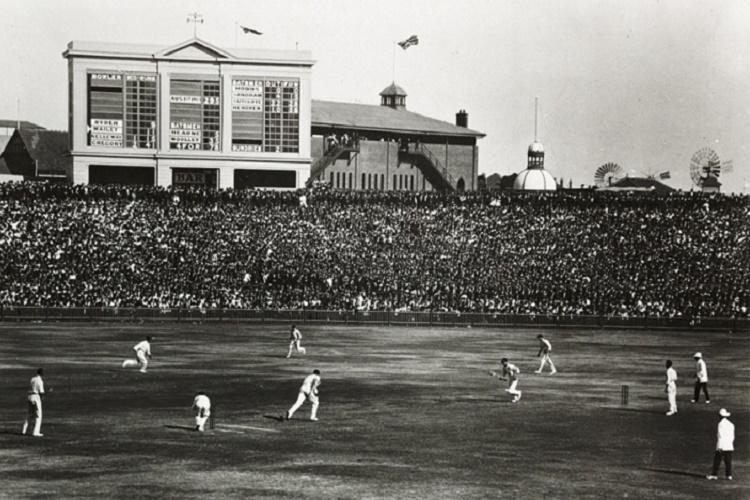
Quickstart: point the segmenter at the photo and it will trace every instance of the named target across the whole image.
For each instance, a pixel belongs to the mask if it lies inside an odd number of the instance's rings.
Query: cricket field
[[[190,498],[393,499],[523,498],[742,499],[750,497],[750,345],[747,333],[676,331],[483,328],[442,328],[300,325],[307,354],[286,359],[291,324],[201,323],[145,323],[0,323],[0,498]],[[727,408],[736,427],[733,481],[724,480],[723,465],[717,481],[706,481],[713,459],[719,408]],[[29,380],[39,366],[45,369],[45,385],[54,390],[44,396],[43,438],[21,436]],[[288,421],[279,418],[294,402],[302,379],[315,368],[321,371],[319,422],[310,422],[308,402]],[[197,390],[206,391],[215,406],[216,428],[202,433],[193,431],[192,399]],[[521,401],[513,405],[503,382],[488,375],[505,356],[520,368]],[[695,351],[702,351],[708,367],[711,404],[691,404]],[[132,347],[147,335],[154,337],[148,374],[121,368],[122,359],[134,357]],[[678,413],[670,418],[664,386],[666,360],[671,358],[678,373]],[[551,341],[558,374],[536,374],[539,332]],[[621,405],[621,385],[629,385],[629,404]]]

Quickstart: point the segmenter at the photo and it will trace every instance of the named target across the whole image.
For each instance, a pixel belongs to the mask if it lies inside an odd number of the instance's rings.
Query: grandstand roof
[[[0,128],[10,128],[14,129],[18,127],[20,121],[12,120],[0,119]],[[20,123],[20,128],[25,129],[40,129],[44,130],[44,128],[32,122],[21,120]]]
[[[485,137],[484,133],[467,128],[457,126],[452,123],[432,118],[404,109],[397,110],[386,106],[337,102],[320,100],[312,100],[312,127],[336,127],[357,130],[367,130],[413,134],[453,136],[474,137]]]
[[[652,178],[636,177],[631,177],[627,176],[614,182],[610,185],[612,186],[601,188],[605,190],[651,190],[661,192],[667,192],[674,191],[674,189]]]
[[[0,157],[0,174],[3,174],[10,175],[11,173],[4,159],[5,158]]]

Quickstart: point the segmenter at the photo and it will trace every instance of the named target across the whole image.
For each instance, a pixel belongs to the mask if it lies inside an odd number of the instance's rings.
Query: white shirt
[[[666,384],[672,386],[676,384],[677,376],[675,369],[671,367],[666,370]]]
[[[30,385],[29,394],[45,394],[44,387],[42,378],[39,374],[30,379]]]
[[[696,363],[696,378],[701,382],[708,382],[707,369],[706,364],[703,359],[699,359]]]
[[[551,351],[552,347],[551,348],[551,344],[547,339],[543,338],[538,339],[542,345],[541,344],[542,351],[543,353],[547,353]]]
[[[144,340],[139,343],[135,345],[133,349],[137,352],[138,351],[143,351],[146,355],[151,356],[150,347],[150,343],[146,340]]]
[[[735,425],[726,418],[722,418],[718,425],[717,432],[717,442],[716,449],[724,451],[734,451],[733,445],[735,436]]]
[[[519,372],[520,374],[520,369],[512,363],[508,363],[508,365],[503,367],[503,377],[507,377],[506,376],[512,380],[516,380],[518,377]]]
[[[195,397],[193,404],[193,408],[206,408],[206,409],[210,408],[210,400],[207,395],[201,394],[200,394]]]
[[[302,386],[300,387],[300,391],[306,393],[304,394],[309,394],[311,391],[313,394],[317,394],[319,385],[320,385],[321,381],[319,376],[315,374],[311,374],[306,377],[303,382]]]
[[[301,340],[302,336],[301,337],[301,332],[296,328],[294,328],[291,333],[290,336],[290,340]]]

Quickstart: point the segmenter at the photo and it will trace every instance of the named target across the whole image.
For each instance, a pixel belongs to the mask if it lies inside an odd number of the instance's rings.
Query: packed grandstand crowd
[[[0,183],[0,306],[199,308],[458,311],[517,314],[657,316],[668,317],[747,316],[750,299],[750,197],[691,193],[619,193],[575,190],[546,193],[465,193],[363,192],[320,189],[293,192],[171,190],[155,187],[77,186],[36,183]]]

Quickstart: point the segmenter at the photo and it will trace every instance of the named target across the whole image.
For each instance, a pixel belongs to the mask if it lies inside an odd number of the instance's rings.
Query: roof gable
[[[232,55],[220,48],[198,38],[194,38],[162,50],[154,54],[155,57],[166,58],[199,60],[234,59]]]

